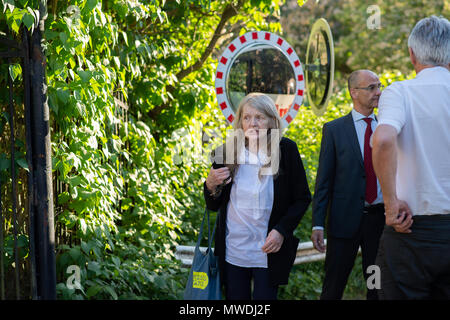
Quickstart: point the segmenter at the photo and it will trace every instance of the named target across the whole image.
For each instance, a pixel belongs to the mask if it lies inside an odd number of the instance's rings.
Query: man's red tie
[[[366,184],[365,199],[369,204],[373,202],[377,197],[377,179],[373,168],[372,157],[372,149],[370,145],[370,138],[372,134],[371,121],[374,119],[370,118],[362,118],[367,124],[364,141],[364,163],[366,178]]]

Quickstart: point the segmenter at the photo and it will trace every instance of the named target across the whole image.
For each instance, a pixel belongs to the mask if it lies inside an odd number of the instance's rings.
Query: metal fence
[[[72,247],[80,244],[80,240],[75,237],[77,230],[77,224],[69,228],[67,225],[57,222],[57,218],[66,209],[64,205],[58,203],[58,197],[56,196],[55,199],[55,235],[56,247],[57,247],[63,244]],[[119,122],[115,122],[110,129],[110,133],[120,137],[122,129],[125,136],[128,134],[128,110],[129,108],[122,93],[116,92],[114,99],[114,117],[119,120]],[[55,171],[53,177],[53,194],[58,195],[65,192],[69,193],[69,185],[63,182],[57,169]],[[119,169],[122,175],[123,173],[125,163],[126,165],[126,160],[122,154],[120,154],[118,163],[120,167]],[[116,199],[116,207],[119,213],[121,213],[121,206],[120,199]],[[55,121],[53,121],[53,128],[54,132],[58,132],[60,129]],[[129,144],[127,141],[124,148],[129,151]],[[57,141],[57,143],[66,142],[63,136],[61,141]],[[127,183],[124,187],[124,193],[127,189]],[[65,274],[63,270],[60,276],[61,277]]]
[[[314,249],[312,242],[303,242],[298,245],[296,256],[294,263],[296,265],[318,261],[325,260],[325,253],[321,253]],[[176,247],[176,251],[175,255],[177,259],[181,261],[184,267],[191,267],[195,248],[194,246],[185,246],[181,245]],[[205,254],[207,247],[200,247],[200,251]],[[324,241],[326,245],[326,240],[324,240]]]
[[[325,260],[325,253],[321,253],[314,248],[312,242],[302,242],[304,243],[299,243],[296,254],[294,265],[298,265],[308,263]],[[183,267],[191,267],[194,254],[195,246],[185,246],[181,245],[176,247],[175,257],[182,262]],[[205,254],[207,247],[200,247],[200,251]],[[361,252],[361,248],[359,248],[358,254],[362,253]],[[326,246],[327,241],[325,238],[324,243]]]
[[[56,299],[53,217],[53,193],[51,187],[51,173],[49,113],[46,97],[45,72],[45,58],[42,47],[42,34],[40,28],[35,28],[32,35],[23,27],[17,35],[0,35],[0,127],[1,131],[0,140],[0,299]]]
[[[29,85],[30,77],[30,67],[28,61],[28,36],[26,32],[22,36],[22,42],[16,41],[7,36],[0,36],[0,54],[2,69],[2,90],[0,106],[2,117],[1,122],[2,130],[0,138],[0,193],[0,299],[18,299],[29,294],[31,283],[31,272],[28,246],[30,230],[32,230],[29,219],[32,214],[31,201],[30,201],[33,189],[30,185],[31,181],[30,176],[31,172],[28,162],[32,160],[26,150],[30,149],[31,139],[30,132],[25,129],[30,127],[31,120],[30,107],[31,93]],[[22,70],[21,74],[15,73],[17,79],[13,82],[12,76],[14,69],[19,70],[19,65]],[[19,168],[26,167],[28,172]]]
[[[31,33],[24,27],[16,34],[0,33],[0,300],[9,299],[56,299],[56,279],[55,246],[62,244],[76,245],[77,239],[73,235],[77,231],[55,223],[54,219],[61,213],[62,207],[54,199],[53,195],[68,191],[68,186],[58,179],[57,171],[52,177],[50,131],[50,124],[53,123],[52,130],[58,130],[56,124],[51,121],[47,100],[45,73],[46,62],[42,47],[43,19]],[[118,92],[114,100],[116,117],[121,121],[110,128],[111,134],[119,135],[119,131],[124,129],[126,136],[128,117],[128,108],[122,95]],[[122,155],[120,161],[120,171],[125,160]],[[45,2],[39,10],[45,13]],[[120,212],[120,199],[117,199],[117,207]],[[41,13],[41,18],[45,19],[45,15]]]

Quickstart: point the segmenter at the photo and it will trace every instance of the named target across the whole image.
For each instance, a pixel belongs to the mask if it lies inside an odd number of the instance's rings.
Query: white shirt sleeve
[[[399,86],[394,84],[387,87],[382,93],[379,102],[378,125],[385,124],[393,126],[396,130],[398,135],[402,129],[405,123],[405,107],[403,95],[401,94]]]

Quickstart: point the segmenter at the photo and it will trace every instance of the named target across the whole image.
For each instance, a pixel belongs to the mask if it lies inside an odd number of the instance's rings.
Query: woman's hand
[[[227,184],[231,182],[230,175],[230,171],[228,167],[224,167],[216,169],[212,168],[211,167],[210,171],[206,180],[206,185],[208,190],[212,193],[216,190],[217,187],[226,181],[226,185]]]
[[[262,251],[265,253],[275,253],[279,251],[281,247],[284,240],[284,238],[276,229],[272,229],[269,233],[266,239],[265,243],[262,247]]]

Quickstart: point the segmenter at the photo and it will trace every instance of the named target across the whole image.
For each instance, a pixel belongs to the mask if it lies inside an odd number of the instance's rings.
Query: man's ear
[[[353,88],[352,87],[349,91],[350,95],[352,99],[354,98],[357,91]]]
[[[417,60],[415,55],[411,47],[408,47],[410,58],[412,64],[415,65],[417,62]]]

